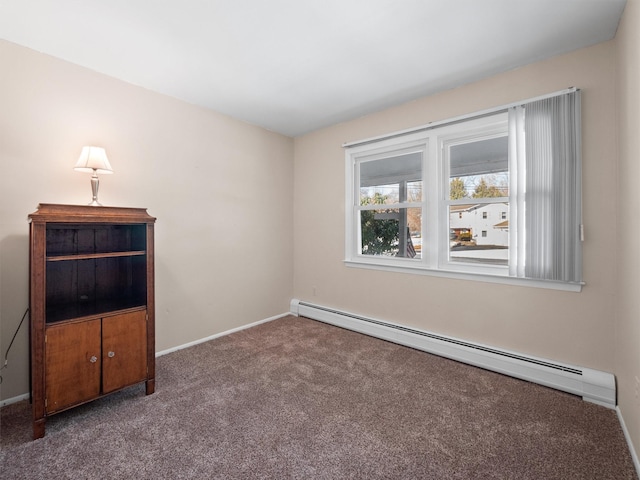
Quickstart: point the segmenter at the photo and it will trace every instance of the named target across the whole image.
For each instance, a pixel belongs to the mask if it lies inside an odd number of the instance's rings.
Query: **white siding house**
[[[452,240],[460,239],[460,235],[468,231],[471,233],[471,239],[478,245],[487,245],[508,246],[508,203],[496,203],[492,204],[463,205],[452,206],[450,212],[450,228],[452,235]]]

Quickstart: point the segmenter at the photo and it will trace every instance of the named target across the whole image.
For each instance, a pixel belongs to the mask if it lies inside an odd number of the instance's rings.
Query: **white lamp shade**
[[[80,156],[74,168],[76,171],[90,172],[94,172],[102,174],[111,174],[113,171],[108,159],[104,148],[93,146],[84,146]]]

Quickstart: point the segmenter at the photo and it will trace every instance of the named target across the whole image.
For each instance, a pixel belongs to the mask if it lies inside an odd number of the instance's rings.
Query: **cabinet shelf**
[[[145,255],[147,253],[143,250],[138,250],[134,251],[113,252],[97,253],[82,254],[60,255],[51,255],[46,257],[47,262],[65,261],[74,260],[96,259],[103,258],[125,257]]]

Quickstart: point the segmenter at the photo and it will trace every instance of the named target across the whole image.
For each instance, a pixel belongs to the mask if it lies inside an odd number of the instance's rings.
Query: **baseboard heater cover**
[[[614,409],[616,405],[616,394],[615,377],[611,373],[560,363],[470,342],[367,317],[293,299],[290,310],[293,315],[306,317],[348,329],[472,365],[577,395],[590,402]]]

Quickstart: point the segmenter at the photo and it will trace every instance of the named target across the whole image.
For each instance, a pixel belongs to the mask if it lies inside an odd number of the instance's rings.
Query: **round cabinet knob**
[[[93,357],[90,357],[89,361],[92,363],[96,363],[97,359],[97,357],[95,356],[91,356]]]
[[[108,357],[111,358],[115,356],[115,352],[111,351],[108,352]]]

